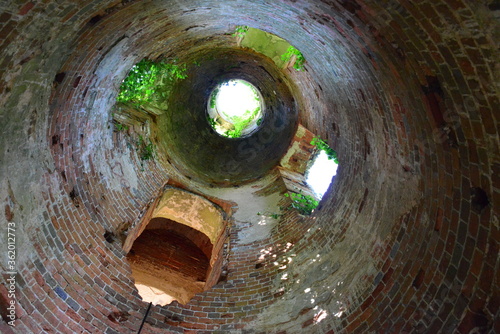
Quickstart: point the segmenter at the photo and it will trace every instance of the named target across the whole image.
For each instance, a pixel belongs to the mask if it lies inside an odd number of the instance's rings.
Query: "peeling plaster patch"
[[[161,217],[170,219],[193,228],[207,235],[213,244],[216,244],[223,227],[224,218],[220,210],[211,202],[200,196],[181,190],[171,188],[166,190],[152,216],[152,218]]]
[[[236,219],[243,219],[240,221],[248,222],[252,224],[251,226],[244,230],[239,235],[240,241],[243,245],[267,238],[271,235],[271,231],[277,224],[279,220],[268,216],[271,214],[280,213],[279,205],[278,204],[282,197],[280,193],[275,193],[266,197],[259,197],[252,194],[247,204],[235,214]],[[262,213],[261,215],[257,215],[257,213]]]
[[[296,141],[294,143],[293,141],[292,147],[290,147],[285,155],[281,160],[280,165],[284,167],[285,168],[291,169],[289,162],[290,158],[297,152],[300,152],[301,150],[300,143]]]
[[[123,37],[119,40],[113,46],[106,54],[100,63],[98,68],[96,69],[95,73],[97,81],[95,86],[98,87],[101,81],[105,80],[109,77],[114,78],[116,73],[126,73],[128,68],[129,70],[132,66],[128,61],[119,61],[124,59],[123,52],[126,48],[124,47],[127,45],[129,38]],[[110,72],[110,68],[114,69]]]
[[[273,228],[276,226],[279,220],[271,217],[274,214],[280,214],[279,201],[283,198],[277,187],[277,192],[262,196],[261,190],[268,185],[273,182],[276,176],[271,174],[255,182],[235,188],[204,189],[202,191],[212,196],[237,203],[238,209],[233,216],[236,223],[251,223],[248,227],[241,232],[239,236],[241,244],[246,244],[269,237]]]
[[[102,179],[106,181],[108,188],[115,190],[119,190],[123,187],[135,189],[138,187],[138,178],[135,170],[134,169],[134,165],[130,157],[129,153],[121,155],[120,159],[109,159],[105,160],[109,167],[110,168],[103,168],[99,171],[103,174]]]

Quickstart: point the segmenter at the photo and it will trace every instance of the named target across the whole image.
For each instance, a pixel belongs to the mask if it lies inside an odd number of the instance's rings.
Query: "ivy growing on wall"
[[[287,62],[289,62],[295,55],[295,61],[293,65],[293,69],[294,68],[298,71],[303,71],[304,67],[305,59],[302,54],[299,50],[292,46],[289,46],[287,50],[281,57],[282,61],[286,63]]]
[[[148,59],[144,59],[133,66],[128,75],[121,84],[119,93],[117,99],[118,102],[131,102],[135,104],[139,104],[147,102],[152,102],[155,98],[167,98],[170,86],[177,80],[186,78],[186,66],[182,65],[160,62],[154,62]]]
[[[335,151],[331,148],[329,146],[325,141],[318,137],[314,137],[312,141],[311,140],[311,145],[314,145],[319,149],[325,152],[329,160],[333,160],[336,164],[339,164],[337,155],[336,151]]]
[[[143,135],[139,135],[138,140],[136,144],[137,146],[137,150],[139,154],[140,159],[144,161],[147,160],[152,160],[155,156],[156,149],[151,140],[150,139],[148,143],[142,136]]]
[[[313,197],[309,195],[306,195],[298,193],[294,193],[292,192],[291,194],[287,193],[283,196],[288,197],[290,197],[291,201],[291,207],[297,209],[301,215],[310,215],[313,211],[318,206],[319,202]]]

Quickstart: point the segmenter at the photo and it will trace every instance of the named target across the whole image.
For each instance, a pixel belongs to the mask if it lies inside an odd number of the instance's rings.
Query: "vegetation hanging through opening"
[[[300,51],[285,40],[275,35],[256,28],[243,25],[237,25],[232,35],[236,40],[237,45],[245,48],[249,48],[266,56],[273,60],[278,67],[283,68],[292,67],[298,71],[303,71],[306,60]]]
[[[337,172],[338,162],[337,153],[323,140],[318,137],[314,137],[310,144],[317,146],[316,147],[320,152],[314,156],[314,159],[306,174],[306,181],[319,199],[321,199],[328,188]]]
[[[249,27],[247,26],[240,25],[235,28],[235,32],[233,33],[233,37],[234,36],[241,39],[242,38],[243,38],[249,29]]]
[[[137,105],[167,98],[173,83],[178,80],[187,78],[186,71],[186,65],[179,65],[174,63],[154,62],[147,59],[143,59],[132,67],[129,73],[121,84],[119,93],[117,97],[117,102],[129,102]]]
[[[210,95],[208,109],[208,121],[212,128],[219,134],[228,138],[238,138],[250,133],[260,125],[262,121],[263,104],[261,96],[259,92],[253,85],[246,81],[242,80],[230,80],[217,86]]]
[[[299,50],[292,46],[290,46],[287,50],[281,57],[282,61],[286,63],[293,61],[293,68],[297,70],[298,71],[303,71],[304,67],[305,59],[302,54]],[[291,59],[296,58],[293,60]]]
[[[291,207],[297,210],[300,214],[305,215],[310,215],[313,211],[313,210],[317,208],[319,201],[314,198],[314,197],[310,195],[306,195],[299,193],[295,193],[287,193],[283,196],[291,198]]]
[[[337,155],[336,151],[335,151],[331,148],[329,146],[325,141],[318,137],[314,137],[310,144],[315,146],[320,150],[324,151],[326,154],[329,160],[333,160],[336,164],[339,164]]]

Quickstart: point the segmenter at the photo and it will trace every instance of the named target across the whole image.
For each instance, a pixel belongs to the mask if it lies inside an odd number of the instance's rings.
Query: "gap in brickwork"
[[[302,125],[299,125],[293,141],[290,145],[288,151],[281,160],[279,169],[288,192],[284,196],[289,198],[290,207],[297,209],[300,214],[305,215],[311,215],[317,208],[321,209],[320,202],[326,192],[334,180],[339,162],[336,151],[331,148],[327,142],[316,136]]]
[[[135,241],[127,257],[131,265],[132,272],[138,292],[144,301],[159,305],[166,305],[175,300],[183,304],[187,303],[195,293],[203,292],[210,264],[210,257],[212,250],[212,244],[206,235],[189,227],[164,218],[154,218],[139,237]]]
[[[185,305],[196,294],[209,289],[218,282],[223,271],[223,260],[224,246],[227,241],[227,222],[224,218],[225,215],[220,207],[204,197],[176,187],[166,186],[161,194],[153,202],[141,219],[126,231],[126,236],[122,242],[123,249],[127,254],[127,259],[131,267],[133,279],[139,294],[144,301],[163,306],[175,301]]]
[[[236,26],[233,36],[235,36],[237,45],[241,47],[251,49],[268,57],[280,68],[293,68],[298,71],[303,71],[306,60],[300,51],[292,45],[286,40],[278,36],[256,28],[245,26]]]
[[[321,200],[335,177],[339,163],[336,151],[329,146],[327,142],[316,136],[311,140],[311,145],[315,145],[315,152],[308,166],[306,173],[306,181],[313,191],[316,197]]]
[[[248,81],[239,79],[232,79],[217,85],[210,95],[209,102],[207,108],[209,122],[212,128],[220,135],[229,138],[238,138],[248,136],[258,129],[262,122],[264,110],[264,105],[262,96],[258,89]]]
[[[311,188],[314,192],[318,199],[321,199],[324,195],[333,181],[337,171],[338,165],[335,161],[329,159],[327,154],[323,151],[321,149],[313,159],[312,163],[308,170],[306,174],[306,182]]]

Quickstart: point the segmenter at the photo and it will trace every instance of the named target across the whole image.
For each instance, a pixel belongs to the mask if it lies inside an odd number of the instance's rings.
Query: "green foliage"
[[[216,124],[217,124],[214,118],[208,117],[207,116],[208,120],[208,121],[212,128],[215,128]]]
[[[237,26],[235,29],[235,33],[234,31],[233,36],[240,38],[243,38],[247,31],[248,31],[249,27],[247,26]]]
[[[119,132],[124,131],[128,131],[128,126],[126,125],[124,125],[120,123],[116,123],[115,126],[115,130]]]
[[[287,193],[283,196],[287,197],[291,197],[292,202],[291,206],[299,211],[300,214],[306,215],[310,215],[314,209],[318,206],[319,202],[313,197],[309,195],[305,195],[297,193],[291,193],[289,194]]]
[[[149,143],[149,144],[144,147],[141,157],[142,160],[148,160],[153,159],[154,155],[154,148],[152,142]]]
[[[216,119],[212,119],[209,115],[208,121],[214,130],[223,136],[230,138],[237,138],[241,137],[243,132],[254,122],[262,122],[258,117],[261,110],[260,97],[258,92],[253,85],[243,80],[239,82],[234,82],[230,81],[217,85],[210,95],[209,100],[209,114],[213,116],[217,115]],[[235,85],[238,84],[242,84],[250,88],[246,93],[249,99],[253,99],[257,102],[252,102],[246,106],[244,113],[240,115],[240,109],[235,115],[230,108],[232,107],[224,106],[221,110],[218,106],[219,99],[222,99],[221,92],[226,86]]]
[[[219,88],[216,88],[212,93],[210,100],[210,106],[211,108],[215,108],[217,96],[219,92]]]
[[[236,129],[231,129],[233,130],[228,130],[222,135],[228,138],[237,138],[241,137],[241,131],[240,131]]]
[[[147,145],[144,139],[140,134],[137,143],[137,151],[139,152],[139,156],[141,160],[150,160],[154,158],[155,154],[155,147],[151,141],[150,139],[148,144]]]
[[[152,101],[154,96],[159,90],[159,86],[163,86],[170,85],[177,80],[186,78],[186,66],[160,62],[154,62],[150,60],[144,59],[133,66],[128,75],[123,81],[120,87],[120,91],[117,98],[117,102],[132,102],[138,104]],[[163,91],[160,96],[165,98],[165,92]]]
[[[281,216],[281,214],[275,213],[268,214],[259,212],[258,211],[257,215],[261,215],[273,218],[274,219],[279,219]]]
[[[315,136],[311,142],[311,145],[315,145],[318,149],[322,150],[326,153],[329,160],[333,160],[336,164],[339,164],[337,155],[336,151],[329,147],[327,143],[320,138]]]
[[[225,136],[229,138],[237,138],[241,137],[242,133],[243,130],[254,120],[260,110],[260,107],[257,107],[252,113],[250,110],[246,111],[242,116],[235,117],[237,116],[231,118],[231,120],[234,126],[234,129],[226,131]]]
[[[297,71],[301,71],[305,69],[304,68],[305,59],[302,54],[299,50],[292,46],[289,46],[287,50],[281,57],[282,61],[286,63],[287,62],[295,55],[297,57],[293,66]]]

